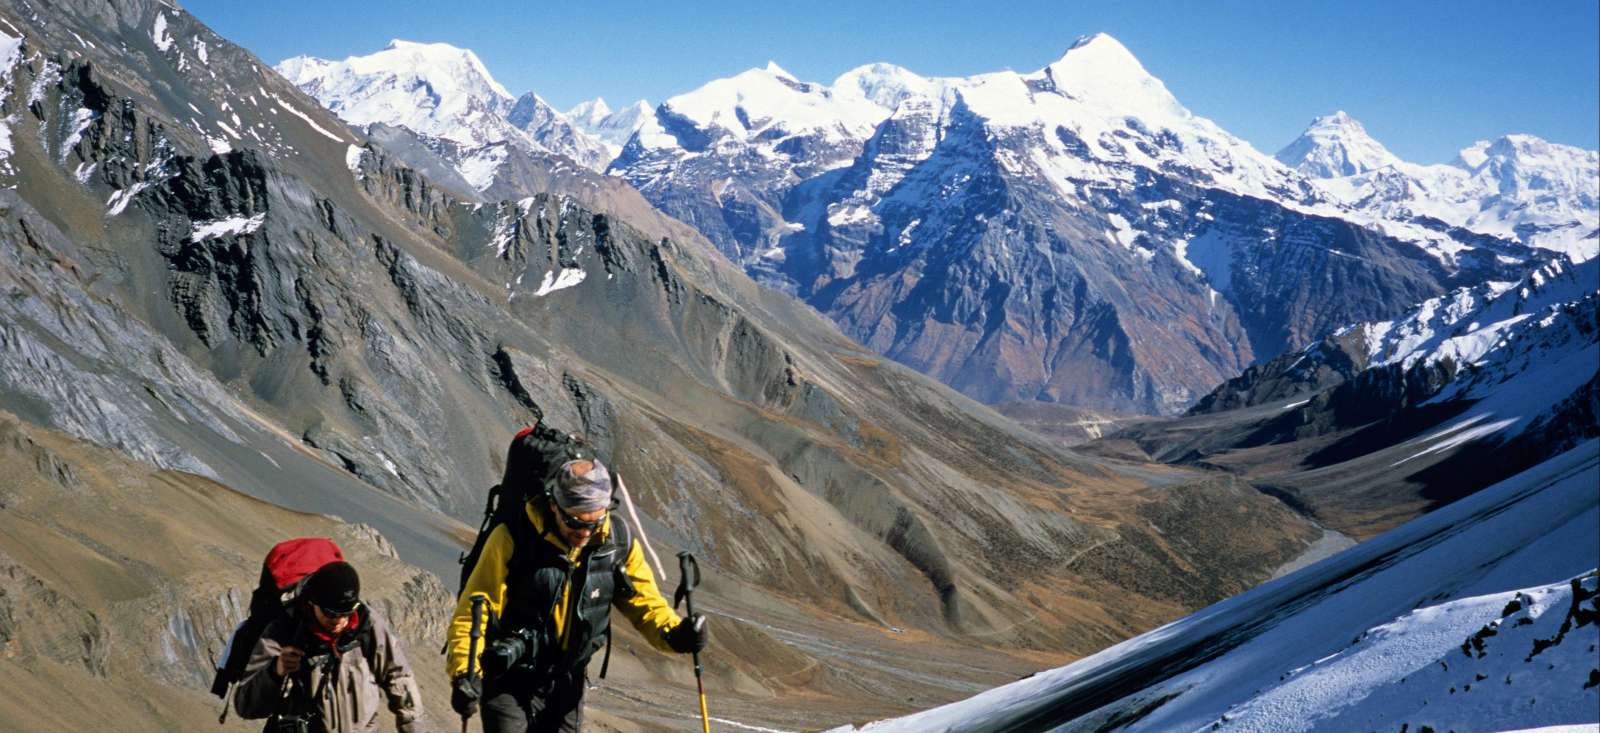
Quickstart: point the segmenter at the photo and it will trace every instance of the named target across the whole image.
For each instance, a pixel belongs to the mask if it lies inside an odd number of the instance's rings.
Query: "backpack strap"
[[[613,643],[612,634],[612,626],[608,623],[605,631],[606,641],[606,650],[604,655],[601,669],[599,675],[599,679],[604,680],[607,675]]]
[[[620,560],[613,564],[613,597],[630,597],[637,592],[626,572],[626,565],[633,543],[632,529],[626,520],[619,515],[613,514],[611,520],[611,540],[614,545],[620,547]],[[606,648],[599,677],[602,681],[606,677],[613,645],[612,624],[608,623],[606,627]]]
[[[365,659],[373,678],[383,685],[384,681],[380,674],[375,661],[377,643],[375,625],[368,621],[369,625],[360,635],[358,640],[362,654]]]

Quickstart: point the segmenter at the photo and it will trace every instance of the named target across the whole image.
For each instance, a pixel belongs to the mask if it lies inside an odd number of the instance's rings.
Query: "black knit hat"
[[[337,614],[346,614],[354,611],[359,603],[360,591],[360,581],[358,573],[350,564],[340,561],[324,564],[307,579],[302,596],[328,613]]]

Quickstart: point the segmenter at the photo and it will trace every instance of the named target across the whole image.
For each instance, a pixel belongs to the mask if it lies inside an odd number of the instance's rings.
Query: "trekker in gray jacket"
[[[292,612],[269,625],[258,641],[234,697],[234,708],[242,718],[270,718],[268,730],[302,733],[375,733],[380,730],[379,717],[383,701],[394,714],[398,733],[420,732],[422,711],[418,690],[400,641],[380,614],[359,601],[359,575],[347,562],[332,562],[310,575]]]

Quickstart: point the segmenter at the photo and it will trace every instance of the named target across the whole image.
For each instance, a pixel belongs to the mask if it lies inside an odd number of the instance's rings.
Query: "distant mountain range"
[[[1600,152],[1549,143],[1530,135],[1514,134],[1479,142],[1461,150],[1455,159],[1443,165],[1417,165],[1402,161],[1369,136],[1360,123],[1341,112],[1315,120],[1305,133],[1277,154],[1278,160],[1314,179],[1317,186],[1371,220],[1373,226],[1399,231],[1402,224],[1446,232],[1469,243],[1475,235],[1489,235],[1567,254],[1577,263],[1595,258],[1600,244],[1597,221],[1600,199],[1595,180],[1600,176]]]
[[[1600,213],[1592,190],[1596,154],[1518,136],[1472,146],[1457,166],[1410,167],[1389,154],[1344,114],[1323,119],[1275,160],[1186,109],[1116,40],[1103,34],[1082,39],[1055,62],[1033,73],[1000,72],[963,78],[927,78],[885,63],[853,68],[828,85],[802,81],[773,63],[671,98],[645,116],[642,104],[614,114],[594,102],[576,107],[560,129],[603,132],[609,145],[631,132],[606,171],[630,184],[661,210],[698,230],[760,281],[798,295],[838,323],[848,336],[988,402],[1044,401],[1123,411],[1174,413],[1250,365],[1359,321],[1389,318],[1450,288],[1518,277],[1559,250],[1579,260],[1593,256]],[[371,62],[389,51],[339,62],[349,69],[376,67],[353,97],[328,80],[346,76],[296,73],[334,63],[294,59],[279,68],[336,112],[389,88],[394,64]],[[496,86],[478,65],[458,63],[405,73],[471,76],[431,83],[437,89],[491,89]],[[467,150],[454,157],[479,188],[509,173]],[[467,111],[450,124],[415,131],[458,140],[472,138],[484,119]]]
[[[449,141],[470,149],[497,143],[563,155],[588,168],[602,170],[613,156],[601,142],[575,126],[532,91],[516,98],[494,80],[474,53],[444,44],[425,44],[394,40],[381,52],[336,62],[301,55],[279,63],[276,70],[349,123],[359,125],[378,123],[401,126],[419,134]],[[492,183],[493,168],[461,160],[458,171],[479,191]]]

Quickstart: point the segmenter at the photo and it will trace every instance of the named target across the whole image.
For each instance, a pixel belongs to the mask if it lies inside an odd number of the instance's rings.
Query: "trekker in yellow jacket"
[[[589,659],[608,639],[610,607],[618,609],[652,645],[664,651],[686,653],[703,650],[707,640],[706,618],[698,614],[685,623],[662,596],[634,533],[622,517],[610,514],[612,489],[609,471],[597,460],[575,460],[563,464],[549,495],[531,498],[525,505],[525,522],[509,522],[494,528],[461,594],[449,628],[447,672],[453,681],[452,706],[462,716],[471,717],[481,705],[486,733],[521,733],[525,731],[579,731],[583,716],[582,705]],[[483,674],[468,676],[473,597],[486,598],[488,626],[476,666]]]

